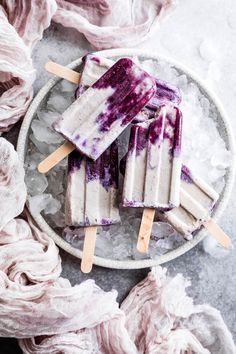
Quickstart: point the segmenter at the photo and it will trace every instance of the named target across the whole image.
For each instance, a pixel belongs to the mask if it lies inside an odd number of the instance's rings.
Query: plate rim
[[[167,56],[155,54],[151,54],[144,50],[129,48],[119,48],[117,49],[111,49],[94,52],[96,54],[109,57],[132,56],[136,56],[152,60],[165,61],[178,68],[192,78],[210,98],[220,114],[226,130],[228,141],[228,147],[232,155],[232,162],[228,169],[227,178],[224,194],[213,216],[214,221],[219,220],[229,200],[234,183],[236,163],[235,142],[232,127],[226,112],[222,104],[214,92],[210,88],[206,86],[202,79],[193,71],[184,65],[172,59]],[[156,259],[130,260],[116,260],[94,256],[94,264],[107,268],[122,269],[138,269],[156,266],[172,260],[184,254],[198,244],[208,234],[202,227],[193,239],[185,242],[186,243]],[[41,88],[31,103],[29,108],[23,120],[19,134],[17,144],[17,150],[20,160],[24,165],[28,133],[31,123],[37,110],[45,96],[61,79],[57,77],[53,77]],[[82,251],[73,247],[53,230],[47,223],[41,214],[34,214],[29,212],[41,230],[51,237],[58,246],[77,258],[81,259]],[[69,68],[74,68],[80,65],[82,56],[66,66]]]

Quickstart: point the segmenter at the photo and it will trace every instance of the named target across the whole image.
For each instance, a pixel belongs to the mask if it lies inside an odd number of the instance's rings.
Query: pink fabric
[[[30,52],[34,46],[43,36],[43,32],[46,28],[50,26],[51,20],[52,15],[56,12],[57,8],[56,1],[54,0],[2,0],[1,4],[6,13],[9,23],[13,26],[20,37],[21,37],[28,48]]]
[[[23,167],[19,161],[18,156],[14,149],[12,145],[4,139],[0,137],[0,199],[1,203],[0,212],[0,230],[11,220],[22,212],[24,207],[26,196],[26,187],[24,181],[24,171]]]
[[[222,354],[234,354],[236,349],[231,336],[224,323],[218,311],[207,305],[193,305],[192,299],[187,296],[185,289],[189,284],[180,274],[171,279],[166,274],[166,270],[159,267],[150,272],[146,279],[137,285],[131,292],[121,306],[125,315],[118,316],[93,327],[65,334],[46,337],[39,337],[19,340],[19,343],[25,354],[38,354],[63,353],[67,354],[80,353],[88,354],[92,353],[111,354],[151,354],[155,353],[162,354],[179,354],[186,353],[209,354],[213,353]]]
[[[59,335],[55,335],[51,337],[34,338],[30,339],[25,339],[19,340],[20,347],[21,347],[24,353],[31,354],[60,354],[97,354],[102,353],[99,348],[97,341],[96,332],[93,328],[92,330],[87,329],[79,331],[67,333]]]
[[[61,270],[61,261],[59,257],[58,250],[52,239],[38,229],[33,223],[27,211],[23,217],[15,217],[22,212],[26,197],[26,190],[24,182],[24,173],[23,168],[12,145],[4,139],[0,137],[0,188],[1,206],[0,253],[0,336],[15,337],[21,338],[36,335],[53,334],[82,329],[85,323],[87,327],[93,327],[100,323],[108,320],[117,316],[122,316],[122,312],[118,307],[116,300],[117,293],[113,291],[107,293],[98,288],[91,279],[72,288],[69,281],[59,277]],[[96,312],[89,311],[95,306],[97,308]]]
[[[9,130],[25,113],[33,96],[32,85],[36,77],[31,58],[31,52],[36,43],[42,38],[43,32],[50,24],[52,18],[63,25],[74,28],[83,33],[94,46],[99,49],[106,48],[136,45],[152,34],[157,27],[162,16],[171,6],[175,0],[140,0],[130,1],[124,0],[120,1],[112,0],[72,0],[68,1],[60,0],[42,0],[1,0],[0,5],[0,126],[0,133]]]
[[[117,291],[105,292],[96,285],[92,279],[72,287],[67,279],[60,278],[61,262],[57,248],[52,240],[35,226],[26,209],[22,217],[17,216],[21,211],[26,198],[23,169],[11,144],[0,137],[0,191],[6,203],[11,211],[7,219],[0,225],[0,336],[22,338],[19,342],[24,353],[46,354],[57,353],[76,353],[128,354],[149,353],[170,354],[193,353],[206,354],[211,353],[224,354],[233,354],[236,350],[231,336],[218,311],[206,305],[194,306],[191,298],[187,296],[185,290],[189,283],[180,274],[171,279],[162,268],[154,268],[147,278],[136,286],[123,303],[120,310],[116,299]],[[21,208],[16,207],[20,200]]]
[[[137,45],[153,34],[158,27],[161,19],[176,1],[172,0],[136,0],[132,1],[122,0],[98,0],[92,1],[76,0],[57,0],[58,8],[57,12],[53,17],[54,21],[60,23],[64,26],[74,28],[80,32],[82,32],[91,44],[98,49],[121,47],[128,47]]]
[[[31,58],[31,52],[32,48],[42,36],[43,30],[49,26],[52,16],[56,10],[56,2],[53,0],[4,0],[0,2],[0,131],[8,131],[25,113],[33,96],[33,91],[32,86],[35,79],[36,75]]]
[[[27,215],[26,220],[19,218],[11,220],[0,233],[0,295],[1,299],[0,306],[1,319],[0,324],[0,336],[21,338],[47,334],[63,333],[84,328],[86,322],[86,327],[94,327],[99,323],[110,319],[122,313],[115,300],[117,295],[115,291],[106,293],[96,286],[93,280],[89,280],[72,288],[69,281],[59,277],[61,270],[61,262],[58,254],[58,250],[53,241],[46,235],[38,230]],[[95,307],[97,311],[90,311]]]
[[[16,123],[25,112],[33,96],[32,84],[35,78],[35,71],[33,68],[29,52],[23,41],[18,35],[14,28],[10,25],[4,12],[0,6],[0,96],[0,131],[8,130],[14,123]]]

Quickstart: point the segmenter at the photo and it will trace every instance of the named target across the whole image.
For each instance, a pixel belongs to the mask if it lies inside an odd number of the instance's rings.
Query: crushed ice
[[[212,257],[217,258],[223,258],[230,254],[231,249],[230,248],[228,249],[222,247],[213,237],[209,236],[208,236],[204,238],[203,243],[203,247],[204,251],[212,256]],[[233,247],[232,245],[231,247]]]
[[[36,195],[28,198],[29,205],[30,211],[31,211],[33,215],[36,215],[39,214],[43,209],[45,214],[55,214],[61,207],[61,203],[50,194],[44,193],[45,194]]]
[[[42,159],[52,152],[63,142],[63,138],[52,129],[52,124],[57,118],[74,100],[75,85],[63,80],[55,86],[47,98],[44,106],[37,112],[37,116],[32,122],[27,155],[25,164],[26,172],[26,180],[29,196],[28,200],[31,212],[35,215],[42,212],[47,222],[59,232],[65,240],[77,248],[82,249],[84,236],[83,228],[74,230],[65,227],[64,220],[64,197],[66,185],[66,159],[45,175],[38,173],[36,166]],[[183,101],[181,108],[184,116],[183,137],[183,160],[189,167],[210,184],[220,193],[223,189],[225,184],[224,177],[226,170],[230,163],[231,157],[219,132],[219,128],[216,121],[217,113],[209,101],[200,91],[195,82],[189,82],[187,76],[166,63],[146,60],[142,62],[142,67],[151,74],[178,86],[182,90]],[[130,259],[155,258],[178,247],[186,241],[169,225],[162,222],[154,222],[150,243],[149,253],[145,255],[139,254],[136,249],[137,232],[140,224],[141,210],[121,208],[121,215],[122,223],[110,226],[98,227],[98,233],[95,254],[102,257],[121,260]],[[208,73],[208,79],[219,74],[213,60],[215,54],[214,48],[210,48],[204,40],[200,45],[199,52],[203,59],[210,62]],[[129,133],[127,128],[119,140],[119,146],[120,158],[124,155],[127,149]],[[214,247],[207,238],[203,246],[215,256],[221,256],[222,252]]]

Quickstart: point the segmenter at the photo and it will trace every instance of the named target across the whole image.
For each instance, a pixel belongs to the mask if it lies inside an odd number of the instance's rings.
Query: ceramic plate
[[[132,49],[113,49],[99,52],[97,54],[110,58],[115,58],[126,56],[138,56],[141,60],[150,59],[169,63],[181,74],[185,74],[188,78],[188,80],[194,82],[198,87],[203,95],[208,98],[210,102],[217,114],[217,125],[219,132],[225,143],[227,148],[231,153],[233,157],[232,164],[227,170],[225,178],[225,186],[213,214],[213,218],[216,222],[224,210],[230,196],[234,180],[235,168],[235,151],[232,130],[225,112],[219,101],[211,91],[205,87],[204,83],[193,73],[185,67],[165,57],[153,55],[143,51]],[[193,239],[189,241],[177,248],[163,255],[156,259],[132,260],[118,260],[102,258],[97,256],[94,257],[94,264],[104,267],[126,269],[135,269],[149,267],[164,263],[174,259],[188,251],[199,243],[205,237],[206,233],[202,227],[196,234]],[[44,105],[45,99],[48,94],[61,79],[54,77],[42,88],[32,102],[30,107],[23,121],[18,140],[17,149],[20,159],[24,163],[28,147],[28,136],[31,123],[35,116],[38,109]],[[54,240],[57,245],[76,257],[81,258],[82,253],[80,250],[73,247],[51,228],[44,217],[40,214],[35,215],[31,213],[38,226]],[[82,63],[80,58],[68,65],[69,68],[76,69]]]

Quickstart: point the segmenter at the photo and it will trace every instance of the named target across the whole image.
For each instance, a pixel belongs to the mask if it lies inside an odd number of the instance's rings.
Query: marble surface
[[[186,65],[197,73],[215,92],[222,102],[228,114],[235,133],[236,131],[235,106],[236,88],[236,73],[235,69],[236,55],[236,0],[181,0],[176,8],[163,23],[158,33],[152,38],[137,47],[166,55]],[[232,250],[226,257],[218,259],[212,257],[204,252],[201,243],[192,250],[173,261],[165,264],[170,274],[182,273],[192,281],[192,285],[189,289],[189,294],[194,297],[195,303],[208,303],[220,310],[226,323],[236,339],[236,270],[235,266],[236,250]],[[35,88],[35,94],[50,77],[43,69],[45,62],[50,59],[62,64],[67,64],[81,55],[93,49],[83,37],[72,29],[66,29],[59,25],[52,25],[45,33],[43,40],[36,47],[33,54],[34,62],[38,72]],[[80,261],[61,251],[63,263],[63,276],[70,278],[72,285],[90,277],[96,280],[97,284],[107,291],[113,288],[118,290],[120,301],[126,296],[131,287],[143,278],[147,273],[149,269],[132,271],[124,270],[113,270],[95,267],[90,275],[85,275],[80,272]],[[236,220],[235,215],[236,201],[234,197],[236,190],[235,186],[229,203],[221,219],[220,225],[231,237],[236,245]],[[19,125],[7,136],[13,141],[15,140]]]

